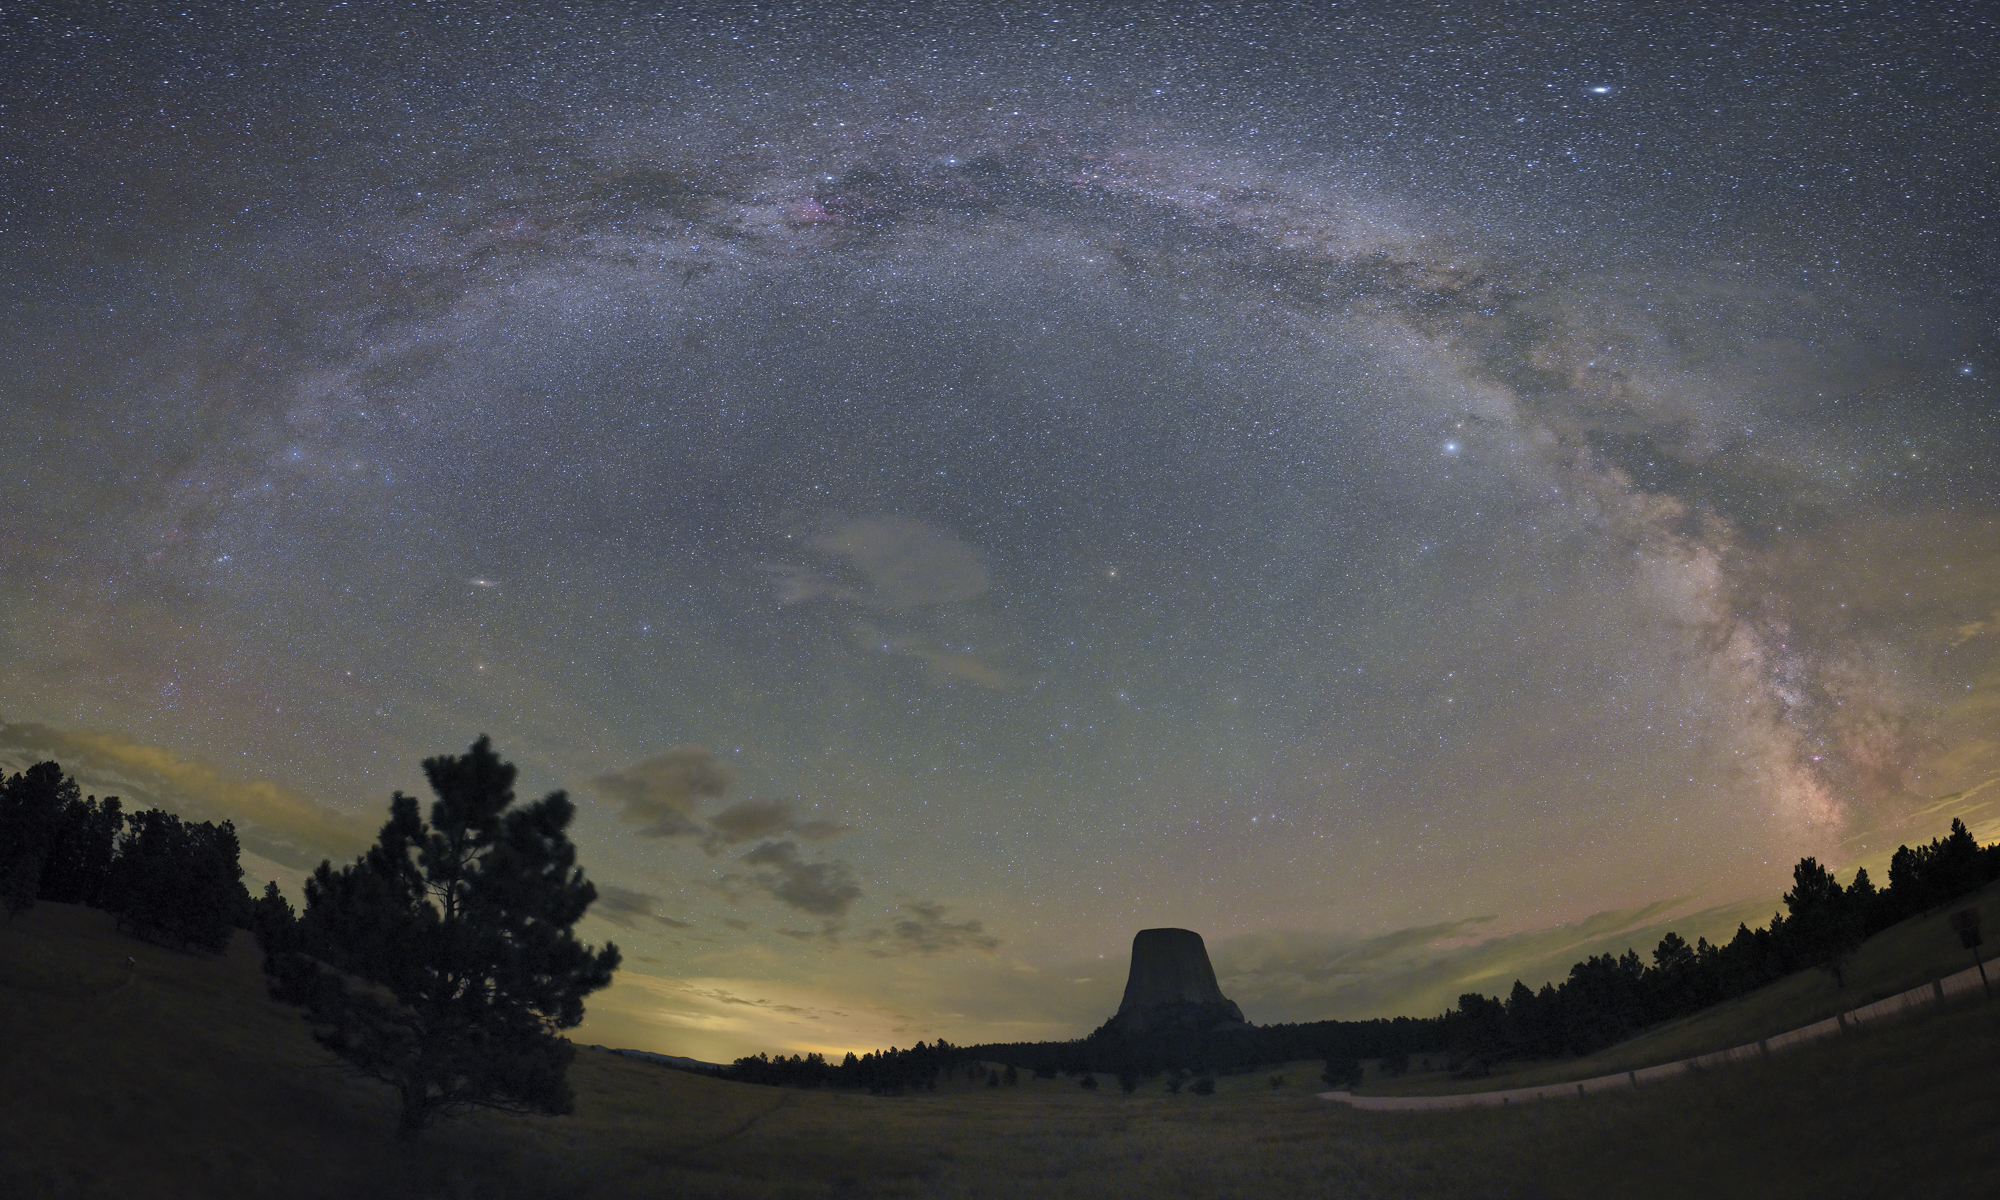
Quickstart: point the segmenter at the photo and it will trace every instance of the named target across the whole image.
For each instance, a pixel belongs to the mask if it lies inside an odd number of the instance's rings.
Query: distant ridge
[[[707,1072],[725,1069],[728,1064],[717,1064],[685,1057],[625,1048],[610,1048],[592,1044],[591,1048],[630,1058],[649,1061],[677,1069],[698,1072]]]

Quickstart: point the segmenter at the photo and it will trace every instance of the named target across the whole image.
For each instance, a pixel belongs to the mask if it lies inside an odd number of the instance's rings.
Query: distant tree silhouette
[[[438,1117],[469,1107],[555,1114],[571,1112],[574,1101],[565,1076],[575,1048],[556,1034],[581,1022],[584,996],[607,985],[621,958],[614,944],[597,951],[577,941],[572,928],[595,898],[565,833],[575,810],[561,791],[515,808],[513,767],[499,759],[483,735],[464,756],[426,759],[423,769],[436,797],[426,824],[414,799],[397,792],[375,847],[338,872],[325,862],[305,884],[306,908],[295,924],[282,921],[269,888],[258,918],[276,997],[304,1006],[318,1041],[363,1075],[391,1084],[401,1096],[400,1136],[411,1136]]]
[[[1947,836],[1936,844],[1931,856],[1930,871],[1933,878],[1933,893],[1941,905],[1979,887],[1989,878],[1981,848],[1960,819],[1954,818]]]
[[[1460,995],[1453,1032],[1453,1052],[1461,1063],[1470,1060],[1485,1061],[1500,1057],[1506,1049],[1509,1041],[1506,1009],[1500,1001],[1475,993]]]
[[[299,949],[299,931],[295,912],[274,881],[269,881],[261,896],[252,903],[250,910],[250,926],[260,946],[265,951],[268,971],[274,970],[273,957]]]
[[[40,898],[57,903],[101,905],[125,820],[119,797],[107,797],[101,803],[93,796],[80,800],[69,798],[58,817],[43,862]]]
[[[250,900],[242,884],[238,842],[233,823],[186,823],[174,814],[155,808],[131,814],[106,878],[102,904],[119,917],[119,926],[148,939],[220,952],[227,948],[233,927],[249,908]]]
[[[0,900],[4,900],[9,919],[32,908],[41,890],[46,861],[65,806],[78,796],[77,785],[64,775],[58,763],[42,762],[0,783]]]
[[[1712,963],[1704,962],[1704,955],[1713,958],[1714,950],[1703,938],[1696,946],[1691,946],[1678,934],[1670,931],[1661,940],[1653,952],[1653,964],[1645,971],[1644,990],[1649,1002],[1648,1021],[1663,1021],[1704,1007],[1716,998],[1711,973]]]
[[[1861,924],[1865,937],[1895,922],[1884,918],[1887,897],[1875,888],[1865,868],[1859,868],[1846,890],[1846,904],[1856,920]]]
[[[1018,1086],[1019,1082],[1019,1076],[1016,1067],[1010,1063],[1005,1069],[1002,1077],[1003,1083],[1007,1086]]]
[[[1351,1055],[1337,1055],[1328,1057],[1325,1061],[1325,1066],[1320,1079],[1329,1086],[1335,1088],[1352,1087],[1358,1085],[1362,1076],[1362,1067],[1359,1059]]]
[[[1862,913],[1848,903],[1848,895],[1832,874],[1812,857],[1802,859],[1794,869],[1794,888],[1782,897],[1789,913],[1784,925],[1784,936],[1795,956],[1803,962],[1820,967],[1834,976],[1837,986],[1844,987],[1845,964],[1867,935]]]
[[[30,853],[16,853],[0,878],[0,902],[4,902],[8,921],[32,908],[39,892],[42,862],[40,856]]]

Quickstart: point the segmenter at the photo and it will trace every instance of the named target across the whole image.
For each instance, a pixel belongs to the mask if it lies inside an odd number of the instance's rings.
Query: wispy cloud
[[[591,915],[628,929],[639,929],[642,921],[649,921],[674,929],[687,929],[695,927],[690,922],[669,917],[659,914],[660,900],[653,895],[593,880],[598,895],[590,910]]]
[[[703,847],[713,853],[719,848],[778,834],[787,834],[815,842],[828,840],[844,832],[847,828],[832,821],[801,815],[793,802],[784,799],[754,798],[731,805],[708,818]]]
[[[796,911],[822,916],[842,916],[862,892],[845,863],[834,861],[806,862],[798,856],[797,847],[790,841],[766,841],[742,856],[740,861],[761,869],[750,877],[760,889]]]
[[[814,842],[825,841],[847,831],[845,826],[811,813],[789,799],[757,797],[739,801],[710,814],[699,812],[703,801],[721,800],[734,781],[734,770],[702,746],[689,745],[590,780],[591,787],[619,804],[622,818],[638,826],[639,836],[693,840],[711,855],[747,841],[783,835]]]
[[[901,905],[899,911],[905,914],[885,929],[871,930],[869,940],[877,944],[866,951],[869,956],[881,958],[909,954],[933,955],[947,951],[965,949],[991,954],[1001,945],[1001,939],[985,932],[982,922],[977,919],[954,923],[946,920],[947,906],[930,902],[914,902]]]
[[[703,747],[690,745],[591,780],[593,788],[620,804],[623,818],[638,825],[640,836],[691,840],[712,857],[752,840],[758,843],[736,859],[753,871],[729,873],[699,883],[735,903],[752,894],[765,894],[797,912],[823,917],[841,917],[862,893],[848,864],[838,860],[809,861],[800,855],[798,841],[821,842],[839,836],[846,828],[782,798],[750,798],[704,814],[701,802],[721,800],[734,779],[734,771]]]
[[[702,746],[689,745],[674,748],[661,755],[593,779],[590,786],[621,805],[621,817],[640,826],[637,832],[642,836],[670,838],[701,835],[706,829],[695,813],[701,800],[720,798],[734,780],[734,771]]]

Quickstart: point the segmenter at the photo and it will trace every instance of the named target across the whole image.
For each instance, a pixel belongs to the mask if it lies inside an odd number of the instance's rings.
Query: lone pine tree
[[[293,922],[280,896],[259,903],[256,923],[275,997],[304,1006],[317,1040],[360,1073],[396,1087],[402,1101],[399,1134],[408,1137],[443,1115],[472,1106],[556,1115],[573,1111],[573,1098],[565,1077],[575,1049],[557,1033],[581,1023],[584,996],[607,985],[621,958],[614,944],[597,951],[575,939],[573,927],[596,897],[565,834],[575,810],[562,791],[515,808],[514,768],[498,758],[483,735],[464,756],[426,759],[423,768],[436,797],[426,825],[413,798],[397,793],[377,844],[351,865],[337,870],[325,862],[305,884],[305,911]]]

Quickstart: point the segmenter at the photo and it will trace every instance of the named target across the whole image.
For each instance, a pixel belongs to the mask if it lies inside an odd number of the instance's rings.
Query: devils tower
[[[1108,1031],[1131,1034],[1171,1030],[1202,1031],[1245,1023],[1240,1007],[1221,993],[1201,935],[1191,930],[1172,928],[1142,929],[1134,938],[1127,986],[1117,1014],[1106,1025]]]

